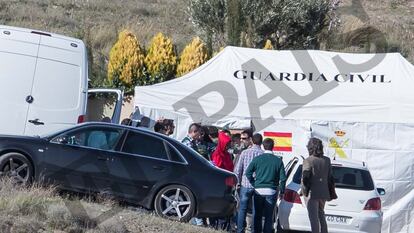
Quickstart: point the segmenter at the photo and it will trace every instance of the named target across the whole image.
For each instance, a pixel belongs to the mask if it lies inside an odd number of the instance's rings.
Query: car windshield
[[[366,170],[354,168],[336,166],[332,166],[333,176],[335,180],[335,184],[337,188],[349,189],[360,190],[367,190],[365,191],[373,190],[374,186],[372,178],[369,172]],[[301,183],[302,169],[302,165],[299,165],[295,173],[293,178],[293,182],[299,184]]]

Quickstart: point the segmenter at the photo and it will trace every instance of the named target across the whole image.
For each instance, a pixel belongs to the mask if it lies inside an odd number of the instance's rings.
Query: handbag
[[[335,190],[335,182],[333,177],[332,176],[329,180],[328,185],[329,190],[330,200],[334,200],[338,198],[338,197]]]

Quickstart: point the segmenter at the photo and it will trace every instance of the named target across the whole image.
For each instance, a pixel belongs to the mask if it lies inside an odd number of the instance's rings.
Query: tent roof
[[[286,51],[267,50],[233,47],[226,47],[223,51],[203,65],[182,77],[162,83],[150,86],[136,86],[135,91],[135,105],[141,108],[150,108],[154,110],[170,111],[178,114],[212,118],[218,121],[226,118],[249,119],[264,119],[270,117],[288,119],[322,120],[341,121],[414,123],[414,95],[410,87],[414,87],[414,66],[398,53],[380,54],[355,54],[308,50]]]

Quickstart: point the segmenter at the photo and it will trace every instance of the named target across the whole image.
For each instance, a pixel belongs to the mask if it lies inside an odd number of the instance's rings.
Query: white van
[[[5,26],[0,26],[0,134],[25,135],[39,135],[51,132],[86,120],[88,81],[88,64],[86,48],[81,40],[54,34],[34,30]]]

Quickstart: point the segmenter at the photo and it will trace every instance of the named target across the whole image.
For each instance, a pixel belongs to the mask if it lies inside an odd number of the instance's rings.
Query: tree
[[[281,1],[275,0],[258,0],[254,1],[248,0],[240,0],[241,8],[245,19],[245,23],[244,28],[245,28],[244,35],[245,44],[252,47],[263,46],[263,42],[264,38],[260,34],[260,30],[265,26],[273,27],[272,23],[270,18],[274,15],[278,14],[281,10],[279,5]],[[266,39],[270,38],[272,37],[267,36]]]
[[[279,48],[286,49],[284,48],[303,49],[313,49],[318,48],[320,41],[319,36],[329,25],[329,17],[331,9],[330,6],[332,0],[309,0],[295,1],[291,0],[284,3],[282,13],[278,19],[278,30],[272,32],[276,34],[276,38],[279,43]],[[262,33],[264,37],[270,33]]]
[[[264,47],[264,49],[269,50],[273,50],[274,48],[271,41],[270,40],[266,40]]]
[[[199,34],[201,34],[206,39],[209,50],[208,52],[212,54],[213,46],[218,47],[223,47],[226,43],[225,34],[226,20],[227,0],[189,0],[189,5],[188,9],[191,20],[198,30]]]
[[[195,69],[206,62],[208,59],[208,55],[206,46],[199,37],[197,37],[193,39],[191,43],[186,46],[181,54],[180,59],[181,59],[177,69],[177,76],[181,76]]]
[[[243,20],[242,10],[241,7],[240,0],[228,0],[227,3],[228,10],[227,11],[227,44],[229,45],[236,46],[240,46],[242,28],[244,23]]]
[[[246,21],[250,23],[249,26],[253,27],[252,32],[249,33],[256,46],[264,44],[267,38],[275,42],[276,48],[281,49],[304,49],[317,47],[319,43],[318,36],[329,24],[330,6],[332,0],[303,0],[299,1],[295,0],[261,0],[255,1],[245,0],[241,0],[242,10],[246,18]]]
[[[222,8],[217,8],[215,4],[218,0],[203,0],[203,6],[209,6],[208,11],[204,11],[203,7],[195,7],[201,0],[190,0],[190,14],[195,25],[204,33],[208,33],[207,29],[219,26],[223,29],[227,28],[229,35],[225,44],[233,44],[240,41],[235,39],[237,33],[241,39],[241,45],[256,47],[262,47],[267,39],[271,39],[276,49],[285,49],[290,48],[297,49],[316,48],[319,44],[319,36],[322,31],[328,27],[332,9],[331,5],[334,0],[248,0],[228,0],[222,4]],[[211,16],[219,15],[225,18],[221,20],[225,25],[217,24],[217,20],[211,20]],[[213,34],[217,31],[208,31]],[[237,15],[233,12],[239,12]]]
[[[145,59],[145,63],[147,71],[148,79],[147,84],[152,84],[162,82],[170,79],[174,76],[177,63],[177,59],[173,44],[171,39],[165,36],[161,33],[158,33],[152,40]]]
[[[222,51],[224,50],[224,47],[220,47],[217,51],[213,52],[212,56],[210,57],[215,57],[217,55]]]
[[[131,31],[125,30],[119,33],[118,41],[114,45],[110,51],[108,67],[108,80],[111,86],[118,88],[125,88],[125,92],[131,92],[134,86],[138,84],[142,85],[144,81],[143,77],[144,57],[143,49],[140,46],[137,38]]]

